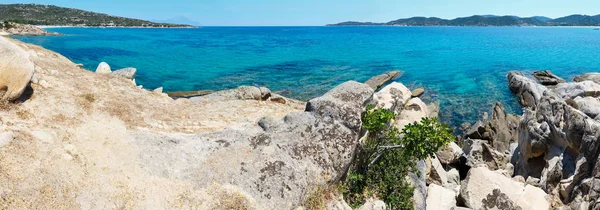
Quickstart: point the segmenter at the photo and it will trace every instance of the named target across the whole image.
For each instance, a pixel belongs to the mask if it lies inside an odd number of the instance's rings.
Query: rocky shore
[[[0,35],[4,35],[7,36],[11,35],[18,36],[57,36],[61,34],[54,32],[49,32],[39,27],[31,25],[14,23],[10,22],[3,22],[5,23],[0,23]]]
[[[400,83],[392,82],[401,72],[391,72],[376,76],[365,83],[350,81],[341,84],[320,97],[304,102],[291,99],[278,95],[263,87],[244,86],[230,90],[213,92],[163,93],[162,89],[146,90],[135,84],[136,68],[112,70],[108,64],[102,62],[94,72],[85,70],[55,52],[7,38],[0,37],[0,174],[0,208],[15,209],[351,209],[335,187],[345,176],[357,150],[367,135],[362,127],[361,118],[368,104],[394,111],[397,115],[391,125],[401,129],[426,117],[435,117],[439,109],[436,104],[425,104],[419,97],[426,89],[410,90]],[[524,106],[524,114],[520,116],[506,113],[501,103],[496,104],[491,115],[485,114],[479,122],[463,125],[464,135],[417,164],[418,169],[407,178],[415,189],[412,201],[417,209],[600,209],[600,121],[600,73],[589,73],[576,77],[574,82],[568,82],[547,71],[534,73],[534,78],[515,71],[507,74],[508,86]],[[375,197],[367,200],[360,210],[387,209],[386,203]]]

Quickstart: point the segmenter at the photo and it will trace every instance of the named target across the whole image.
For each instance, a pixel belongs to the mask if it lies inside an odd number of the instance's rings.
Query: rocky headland
[[[108,64],[102,62],[94,72],[86,70],[57,53],[8,38],[0,37],[0,178],[0,209],[336,209],[351,209],[335,187],[345,176],[368,132],[362,126],[362,117],[368,104],[394,111],[397,115],[391,125],[400,129],[423,118],[437,116],[438,105],[424,103],[419,97],[425,90],[421,88],[410,90],[400,83],[392,82],[401,72],[390,72],[374,77],[365,83],[349,81],[339,85],[322,96],[303,102],[278,95],[263,87],[243,86],[236,89],[212,92],[163,93],[162,89],[146,90],[135,84],[136,68],[112,70]],[[485,114],[480,121],[463,126],[464,133],[425,160],[419,161],[417,169],[407,178],[415,189],[412,199],[415,209],[600,209],[600,121],[600,83],[598,73],[583,74],[570,83],[547,71],[533,74],[541,83],[519,72],[509,72],[507,87],[521,100],[525,113],[521,116],[506,113],[501,103],[496,104],[491,115]],[[385,202],[374,196],[358,209],[388,209]]]
[[[4,35],[9,36],[9,35],[20,36],[57,36],[61,34],[54,32],[49,32],[39,27],[31,25],[25,24],[20,24],[12,22],[2,22],[4,23],[0,23],[0,35]]]

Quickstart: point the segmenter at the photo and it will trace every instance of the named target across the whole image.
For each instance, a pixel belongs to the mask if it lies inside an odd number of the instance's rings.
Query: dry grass
[[[322,210],[326,209],[326,205],[327,201],[332,200],[337,194],[338,196],[338,191],[337,187],[333,186],[318,186],[312,191],[304,201],[303,206],[308,210]]]
[[[89,113],[91,113],[93,105],[93,104],[96,100],[96,96],[92,93],[85,93],[87,94],[83,94],[79,95],[78,103]]]
[[[15,104],[11,102],[3,100],[0,100],[0,111],[4,111],[9,110],[15,106]]]
[[[32,115],[29,111],[25,110],[22,110],[22,109],[16,112],[17,115],[20,119],[27,120],[33,117],[33,113]]]

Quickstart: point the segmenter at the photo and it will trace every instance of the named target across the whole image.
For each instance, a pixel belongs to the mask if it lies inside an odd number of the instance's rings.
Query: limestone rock
[[[509,82],[509,87],[511,91],[519,97],[521,104],[527,107],[535,107],[540,99],[543,93],[547,89],[543,86],[538,84],[534,81],[532,79],[528,78],[519,72],[513,71],[509,72],[507,77]]]
[[[600,96],[600,84],[590,81],[582,81],[584,82],[570,83],[564,83],[557,85],[553,91],[557,94],[564,99],[573,99],[577,97],[586,97],[590,96],[592,97],[596,97]]]
[[[124,68],[122,69],[121,69],[110,72],[110,74],[115,76],[120,77],[127,79],[133,80],[135,77],[135,73],[136,75],[137,69],[135,68]]]
[[[22,95],[32,78],[34,73],[34,66],[29,57],[28,53],[16,45],[7,40],[6,38],[0,36],[0,100],[16,100]]]
[[[393,72],[388,72],[371,78],[364,83],[366,84],[374,90],[376,90],[388,82],[400,76],[402,72],[398,71],[391,71]]]
[[[427,199],[426,201],[427,205],[426,209],[437,210],[448,210],[455,206],[456,206],[456,199],[455,192],[438,185],[434,184],[430,184],[427,191]]]
[[[105,62],[101,62],[98,66],[95,72],[97,73],[104,74],[111,74],[111,69],[109,65]]]
[[[441,163],[447,165],[456,163],[459,159],[464,153],[461,147],[459,147],[456,143],[452,142],[439,149],[436,153],[436,155]]]
[[[596,83],[600,84],[600,73],[594,72],[592,73],[588,73],[581,75],[575,77],[574,80],[575,82],[592,81]]]
[[[551,72],[548,70],[544,70],[546,71],[537,71],[533,73],[533,76],[543,85],[556,85],[560,83],[563,83],[567,82],[563,79],[555,75]]]
[[[373,97],[372,103],[378,107],[391,110],[397,113],[400,113],[406,103],[410,100],[411,96],[410,90],[400,83],[394,82],[386,86],[382,89],[374,94]]]
[[[460,195],[466,206],[475,209],[515,209],[520,208],[524,210],[545,209],[549,209],[550,205],[546,198],[546,194],[541,189],[520,183],[497,173],[491,171],[483,166],[476,168],[472,168],[461,186]]]
[[[416,89],[412,91],[412,97],[419,97],[424,94],[425,90],[424,88],[420,87],[421,88],[416,88]]]

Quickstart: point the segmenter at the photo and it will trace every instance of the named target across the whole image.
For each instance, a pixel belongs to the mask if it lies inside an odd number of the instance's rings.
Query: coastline
[[[81,26],[63,25],[31,25],[42,29],[53,28],[131,28],[142,29],[146,28],[151,29],[171,29],[196,28],[200,28],[200,26],[177,27],[154,27],[134,26]]]

